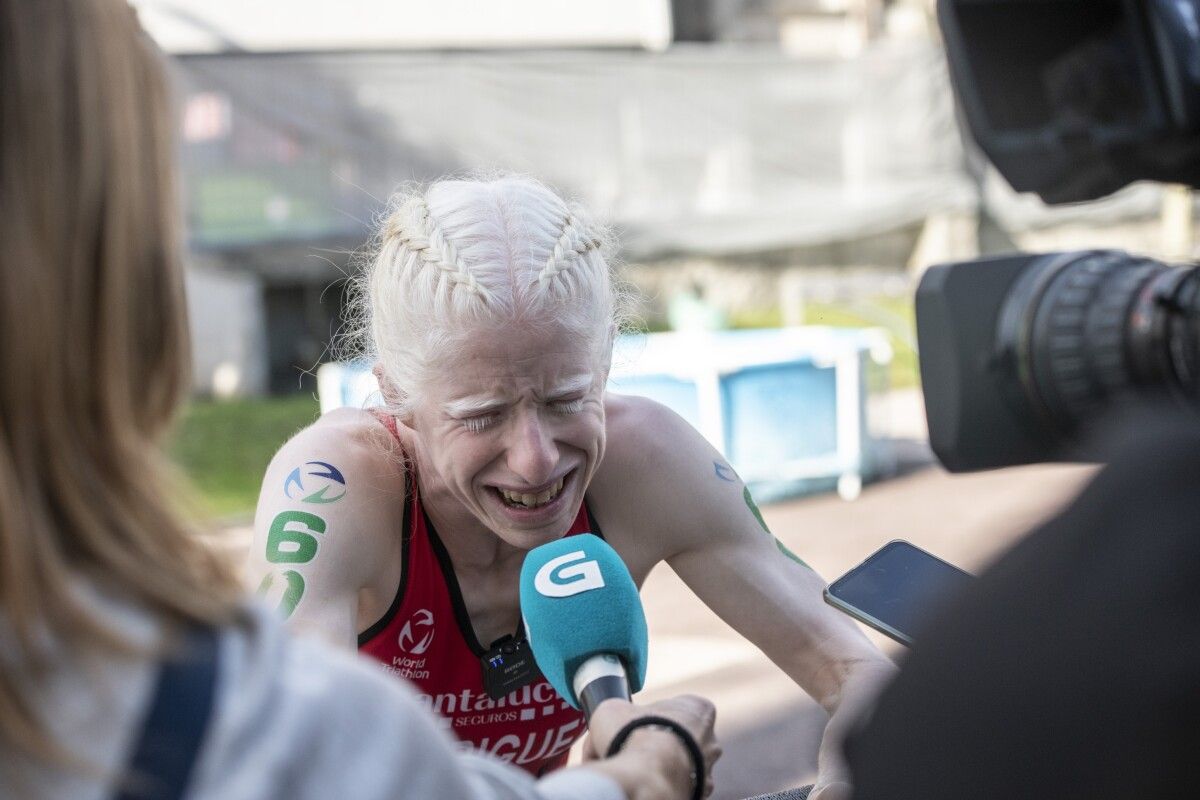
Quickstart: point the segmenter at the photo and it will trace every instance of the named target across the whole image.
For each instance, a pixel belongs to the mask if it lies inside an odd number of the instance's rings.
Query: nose
[[[516,417],[513,438],[507,450],[507,465],[512,472],[531,487],[537,487],[549,481],[557,464],[558,458],[557,446],[547,425],[536,410],[525,410]]]

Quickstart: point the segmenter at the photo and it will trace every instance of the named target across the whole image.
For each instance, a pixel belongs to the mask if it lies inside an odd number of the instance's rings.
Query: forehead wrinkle
[[[581,373],[576,375],[567,377],[553,385],[546,396],[559,396],[584,391],[591,388],[595,378],[594,374],[590,373]]]

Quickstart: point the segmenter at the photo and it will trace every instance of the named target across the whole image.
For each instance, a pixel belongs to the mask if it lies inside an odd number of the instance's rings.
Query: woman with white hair
[[[253,571],[296,627],[315,629],[347,647],[356,647],[416,684],[425,701],[460,739],[539,774],[562,765],[584,722],[535,672],[519,690],[489,696],[484,676],[487,653],[523,637],[517,580],[526,550],[565,536],[592,531],[615,548],[640,586],[654,565],[666,561],[704,602],[766,653],[831,714],[815,798],[834,798],[847,789],[832,743],[893,667],[849,621],[822,602],[822,579],[773,539],[739,477],[698,433],[673,412],[650,400],[606,392],[613,340],[625,316],[625,298],[609,267],[607,235],[586,213],[532,179],[511,176],[490,180],[448,180],[398,194],[379,234],[377,250],[360,284],[359,300],[384,403],[381,408],[332,410],[284,445],[267,470],[258,507]]]

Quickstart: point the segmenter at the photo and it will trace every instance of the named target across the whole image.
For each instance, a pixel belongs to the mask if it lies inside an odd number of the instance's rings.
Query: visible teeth
[[[536,495],[525,493],[519,493],[501,489],[500,491],[505,500],[513,504],[519,504],[528,507],[534,507],[543,505],[551,501],[561,492],[564,481],[560,477],[551,488],[544,492]]]

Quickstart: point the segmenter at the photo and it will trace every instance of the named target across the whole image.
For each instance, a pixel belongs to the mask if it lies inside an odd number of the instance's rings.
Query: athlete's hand
[[[882,690],[894,677],[896,669],[890,662],[881,659],[878,663],[865,664],[849,676],[842,685],[842,699],[827,724],[818,754],[818,776],[809,800],[849,800],[852,794],[849,771],[842,756],[842,745],[847,734],[873,704]]]
[[[584,746],[584,758],[590,768],[598,769],[616,779],[631,800],[684,800],[691,797],[695,780],[703,780],[706,798],[712,791],[712,767],[723,752],[714,735],[715,709],[709,701],[696,696],[684,695],[641,707],[622,700],[607,700],[597,707],[589,722],[589,735]],[[615,736],[628,723],[647,715],[665,717],[683,726],[694,738],[704,756],[705,775],[694,777],[692,760],[680,737],[669,729],[648,725],[634,730],[617,755],[610,759],[603,758]]]

